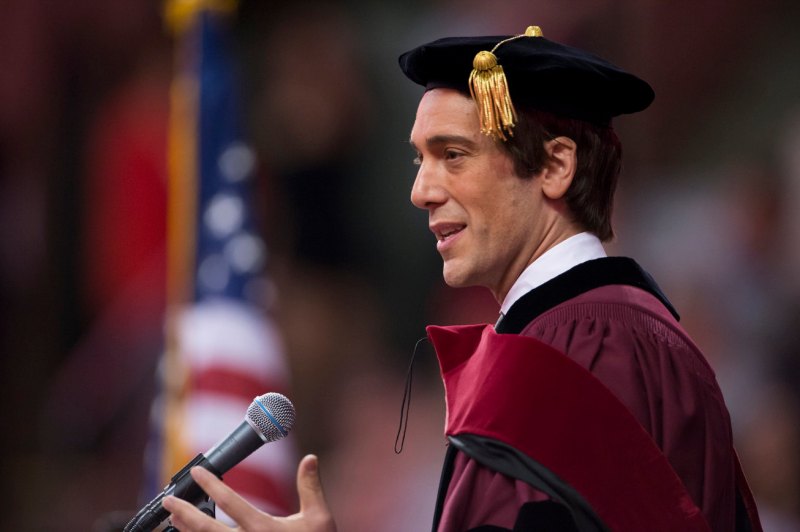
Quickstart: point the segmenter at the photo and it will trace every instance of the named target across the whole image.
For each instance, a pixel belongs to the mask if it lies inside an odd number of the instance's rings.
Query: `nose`
[[[444,203],[447,197],[445,188],[439,182],[434,172],[423,162],[419,167],[411,192],[411,201],[414,206],[421,209],[431,209]]]

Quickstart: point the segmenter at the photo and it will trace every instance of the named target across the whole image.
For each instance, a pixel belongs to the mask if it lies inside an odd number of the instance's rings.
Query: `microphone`
[[[205,453],[201,453],[180,470],[171,480],[161,493],[139,511],[124,528],[124,532],[150,532],[169,516],[169,512],[162,507],[162,500],[169,495],[173,495],[199,506],[208,497],[191,477],[188,471],[195,466],[203,467],[220,477],[262,445],[285,437],[294,424],[295,410],[288,398],[278,393],[271,392],[255,398],[248,408],[244,421],[231,433]]]

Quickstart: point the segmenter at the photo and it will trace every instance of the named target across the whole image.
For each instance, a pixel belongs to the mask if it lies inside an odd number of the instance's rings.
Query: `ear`
[[[546,197],[552,200],[560,199],[565,195],[574,177],[577,165],[577,145],[571,138],[560,136],[548,141],[544,145],[547,158],[541,173],[542,189]]]

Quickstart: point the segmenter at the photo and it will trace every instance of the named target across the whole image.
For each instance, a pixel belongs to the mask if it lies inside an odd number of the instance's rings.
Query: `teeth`
[[[449,229],[438,233],[437,235],[439,240],[442,241],[446,239],[450,236],[459,232],[463,229],[463,227],[459,227],[457,228]]]

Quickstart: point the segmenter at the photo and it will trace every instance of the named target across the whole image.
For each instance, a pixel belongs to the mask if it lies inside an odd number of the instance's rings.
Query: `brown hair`
[[[511,155],[516,173],[522,178],[531,177],[541,170],[547,156],[544,147],[545,142],[560,136],[570,137],[577,145],[577,168],[571,184],[564,197],[574,219],[585,229],[597,235],[601,240],[606,241],[614,237],[611,222],[614,195],[621,166],[622,146],[614,130],[609,126],[598,126],[585,121],[567,118],[543,111],[518,108],[518,121],[512,136],[503,145]]]

